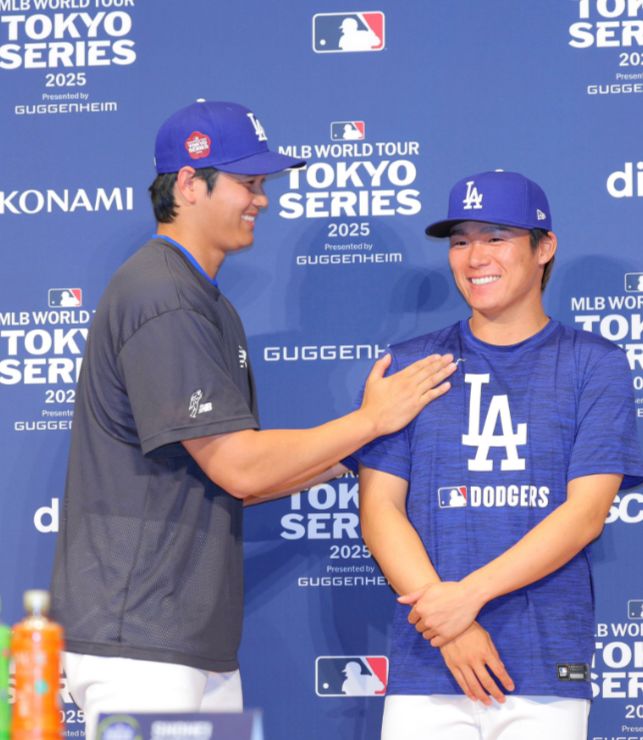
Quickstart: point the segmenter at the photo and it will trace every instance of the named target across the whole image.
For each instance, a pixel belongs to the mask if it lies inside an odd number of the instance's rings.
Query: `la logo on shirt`
[[[525,471],[525,457],[520,457],[518,448],[527,444],[527,423],[518,423],[515,432],[514,430],[508,395],[494,395],[491,400],[485,421],[481,432],[481,403],[483,386],[490,382],[490,374],[476,374],[466,373],[465,382],[471,385],[468,426],[468,433],[462,435],[462,445],[478,448],[475,457],[468,460],[468,470],[473,471],[488,472],[494,470],[494,461],[488,457],[492,447],[505,449],[506,457],[501,461],[500,470],[505,471]],[[494,434],[499,419],[502,434]]]

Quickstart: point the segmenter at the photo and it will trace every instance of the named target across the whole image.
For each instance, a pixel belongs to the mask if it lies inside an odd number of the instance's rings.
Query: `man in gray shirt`
[[[156,143],[157,178],[150,189],[158,227],[157,234],[121,267],[109,283],[93,318],[77,393],[67,483],[52,579],[52,615],[66,630],[66,668],[71,693],[86,714],[88,737],[93,737],[99,712],[241,709],[242,699],[237,657],[243,614],[242,512],[244,501],[272,498],[329,478],[346,470],[337,462],[373,439],[405,426],[428,402],[448,390],[453,357],[432,356],[387,379],[388,356],[375,363],[360,410],[313,429],[260,431],[255,388],[242,322],[219,288],[215,277],[226,255],[253,244],[256,217],[268,203],[263,188],[266,175],[305,163],[268,151],[266,132],[251,111],[237,104],[199,102],[177,112],[161,126]]]

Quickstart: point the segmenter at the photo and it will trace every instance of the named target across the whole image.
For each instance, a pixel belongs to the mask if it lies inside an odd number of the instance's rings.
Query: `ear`
[[[555,255],[557,248],[557,238],[553,232],[548,232],[540,241],[538,247],[538,261],[539,265],[544,265],[550,261]]]
[[[175,195],[189,204],[193,205],[196,201],[197,194],[195,187],[195,169],[187,166],[178,171],[175,187]]]

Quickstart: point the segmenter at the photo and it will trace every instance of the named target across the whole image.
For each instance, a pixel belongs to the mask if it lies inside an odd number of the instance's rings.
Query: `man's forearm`
[[[365,444],[375,436],[372,423],[369,417],[357,411],[346,416],[315,428],[300,430],[269,430],[257,431],[249,430],[216,437],[187,440],[183,444],[210,478],[234,496],[241,498],[259,495],[263,492],[284,489],[323,473],[339,460]]]
[[[370,521],[371,517],[362,515],[362,530],[363,538],[387,579],[397,593],[402,594],[421,588],[429,583],[436,583],[440,580],[416,531],[405,516],[393,507],[387,511],[383,509],[376,517],[380,522]],[[365,522],[369,522],[365,527]]]
[[[391,497],[379,495],[377,479],[384,474],[368,469],[360,468],[360,517],[363,538],[389,582],[398,594],[403,594],[418,589],[429,583],[438,583],[440,579],[417,532],[408,519],[404,505],[406,493],[406,482],[389,476],[387,483],[397,489],[395,495]]]
[[[600,534],[611,503],[619,487],[622,476],[607,474],[575,479],[568,484],[567,500],[503,554],[457,583],[449,582],[431,585],[419,596],[408,594],[403,603],[415,604],[410,618],[433,646],[440,647],[467,629],[483,606],[493,599],[531,584],[560,569]]]
[[[622,476],[606,476],[590,476],[597,479],[594,484],[598,488],[603,488],[608,493],[596,495],[596,503],[588,497],[573,496],[530,531],[514,546],[482,568],[472,573],[461,582],[470,591],[471,597],[482,605],[499,596],[514,591],[541,579],[562,567],[600,534],[611,502],[616,494]],[[574,488],[575,480],[569,485]]]
[[[244,506],[249,506],[289,496],[309,489],[316,486],[344,475],[348,473],[348,469],[345,465],[338,463],[315,477],[306,479],[289,487],[273,491],[268,491],[252,496],[244,498]]]
[[[383,377],[391,359],[390,354],[375,362],[366,384],[361,408],[345,416],[312,429],[298,430],[247,430],[182,441],[185,447],[209,478],[235,497],[242,498],[289,487],[320,474],[373,439],[397,431],[405,426],[430,402],[445,393],[451,387],[445,380],[456,370],[452,355],[434,355],[416,362],[400,371]]]
[[[434,568],[419,535],[408,519],[405,504],[407,492],[407,482],[391,475],[360,466],[360,513],[364,538],[389,581],[398,593],[407,593],[414,590],[419,596],[427,588],[440,583],[439,577]],[[487,668],[491,669],[507,691],[513,690],[514,686],[488,633],[475,623],[464,636],[453,641],[442,649],[442,655],[448,668],[463,691],[472,700],[480,699],[486,704],[490,703],[489,694],[499,702],[504,702],[504,695],[489,674]]]

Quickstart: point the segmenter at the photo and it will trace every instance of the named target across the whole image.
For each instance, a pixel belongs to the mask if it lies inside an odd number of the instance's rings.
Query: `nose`
[[[263,184],[257,184],[253,190],[254,197],[253,198],[253,205],[259,208],[266,208],[268,205],[268,198],[263,188]]]
[[[471,246],[469,254],[469,264],[473,267],[479,267],[488,263],[489,259],[486,247],[487,246],[478,241],[474,241]]]

